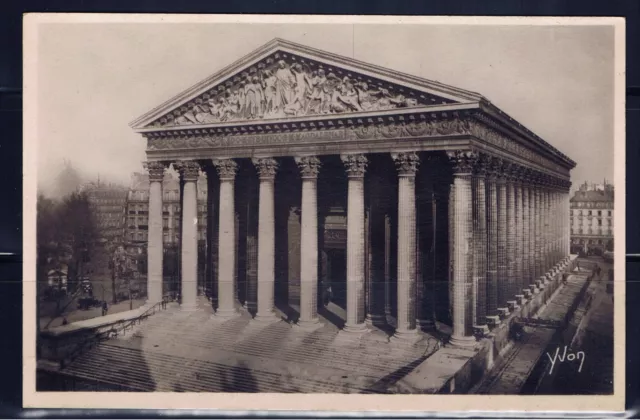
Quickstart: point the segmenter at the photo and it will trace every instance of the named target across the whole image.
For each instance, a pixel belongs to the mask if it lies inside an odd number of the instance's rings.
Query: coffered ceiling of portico
[[[436,105],[477,102],[483,98],[478,94],[450,86],[401,73],[279,39],[275,39],[141,117],[131,124],[134,129],[144,131],[174,127],[193,126],[206,126],[238,122],[267,121],[339,114],[351,114],[426,107]]]

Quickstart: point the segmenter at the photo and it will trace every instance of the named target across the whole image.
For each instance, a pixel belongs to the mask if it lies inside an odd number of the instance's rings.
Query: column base
[[[509,300],[511,301],[507,301],[508,308],[511,313],[520,308],[517,300]]]
[[[220,309],[216,310],[214,314],[211,315],[211,319],[221,321],[229,320],[238,316],[240,316],[240,312],[238,311],[234,308],[235,309]]]
[[[520,307],[524,305],[526,302],[526,300],[525,295],[521,294],[517,294],[519,295],[515,295],[516,301],[517,299],[518,304]]]
[[[474,325],[473,328],[474,336],[477,337],[483,337],[490,332],[488,325]]]
[[[510,313],[510,312],[508,307],[504,307],[500,308],[497,308],[499,318],[502,320],[508,317]]]
[[[492,329],[500,325],[501,321],[500,317],[499,315],[496,315],[492,316],[487,316],[486,319],[487,325],[489,329]]]
[[[477,343],[476,337],[472,336],[451,336],[448,345],[455,347],[466,348],[475,347]]]
[[[276,312],[269,312],[265,314],[256,314],[254,318],[250,321],[253,323],[264,324],[269,324],[281,321],[281,318],[278,317],[275,313]]]
[[[523,289],[523,294],[526,299],[530,299],[533,294],[532,290],[529,288],[525,288],[527,289]]]
[[[419,333],[418,329],[417,329],[403,330],[396,330],[394,334],[390,337],[389,342],[396,344],[400,344],[404,345],[409,344],[413,344],[423,338]]]
[[[343,329],[338,332],[337,338],[339,341],[350,342],[358,342],[362,337],[364,335],[370,332],[370,331],[363,322],[362,324],[349,325],[345,325]]]
[[[304,332],[309,332],[314,331],[323,327],[324,327],[324,323],[320,322],[319,317],[311,320],[300,320],[295,324],[292,325],[292,329],[297,331]]]
[[[532,294],[534,295],[539,293],[539,291],[538,287],[536,283],[529,285],[529,289],[530,289]]]
[[[180,304],[180,311],[183,312],[192,312],[197,311],[198,307],[197,303],[189,303],[185,304]]]

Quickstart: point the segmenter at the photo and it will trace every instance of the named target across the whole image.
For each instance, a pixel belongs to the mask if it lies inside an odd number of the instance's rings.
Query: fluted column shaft
[[[321,164],[317,157],[311,156],[295,159],[300,170],[302,179],[301,220],[301,268],[300,316],[298,324],[302,326],[313,326],[319,324],[317,299],[318,267],[318,221],[317,198],[317,178]]]
[[[179,165],[180,174],[184,183],[183,191],[182,210],[181,275],[181,310],[194,310],[197,306],[197,294],[198,240],[197,189],[196,184],[199,173],[199,166],[196,162],[186,161]]]
[[[234,187],[237,170],[237,163],[230,159],[212,161],[220,177],[219,197],[218,260],[218,307],[215,315],[222,318],[237,315],[235,304],[235,284],[236,238],[235,215]]]
[[[471,346],[476,344],[473,335],[473,283],[472,279],[473,273],[473,223],[472,188],[472,169],[477,158],[477,153],[466,151],[457,152],[447,152],[454,166],[453,187],[453,238],[449,238],[453,245],[453,280],[452,291],[453,299],[452,306],[453,329],[450,343],[455,346]]]
[[[529,178],[528,188],[529,200],[529,217],[528,221],[529,225],[529,255],[528,253],[529,264],[528,277],[530,286],[534,284],[537,278],[536,273],[535,241],[536,231],[536,215],[535,192],[535,187],[533,184],[533,179]]]
[[[533,195],[533,225],[534,223],[533,232],[533,278],[535,282],[542,274],[540,267],[541,262],[540,259],[540,247],[542,243],[540,239],[540,189],[537,184],[534,184],[532,189]]]
[[[544,207],[545,229],[545,235],[544,258],[544,274],[550,269],[550,263],[551,259],[550,255],[551,243],[551,226],[550,213],[551,209],[550,204],[550,191],[545,187],[544,196]]]
[[[150,186],[149,193],[148,234],[147,259],[147,305],[154,305],[162,300],[163,290],[163,218],[162,211],[163,193],[164,165],[158,162],[149,162],[146,164],[149,175]]]
[[[522,293],[524,273],[523,272],[523,257],[524,243],[523,232],[524,228],[523,217],[523,193],[521,181],[518,179],[514,184],[515,210],[515,261],[515,272],[514,295],[521,295]]]
[[[498,316],[498,248],[498,189],[496,183],[496,175],[491,172],[487,178],[487,195],[486,199],[487,209],[487,270],[486,274],[487,282],[487,316]]]
[[[398,171],[398,211],[397,274],[397,326],[395,336],[400,337],[404,335],[417,334],[416,321],[416,238],[416,213],[415,178],[419,162],[418,156],[414,153],[391,154]]]
[[[275,223],[274,200],[274,181],[278,165],[276,160],[272,158],[261,158],[252,160],[258,172],[260,182],[259,189],[258,234],[258,296],[256,320],[263,321],[277,319],[274,310],[275,264]]]
[[[507,302],[513,301],[516,293],[516,243],[517,237],[516,210],[516,194],[513,180],[508,178],[507,185],[507,286]]]
[[[487,307],[487,229],[486,194],[485,178],[486,172],[486,160],[480,159],[474,175],[473,184],[473,230],[474,240],[473,245],[474,265],[473,294],[475,298],[473,324],[478,327],[486,325]]]
[[[530,277],[531,272],[529,255],[530,251],[529,247],[530,245],[530,231],[529,226],[530,222],[529,203],[529,188],[525,180],[522,184],[521,190],[522,192],[522,221],[523,225],[522,232],[523,245],[522,254],[522,289],[529,289],[529,285],[531,284]]]
[[[365,265],[364,232],[364,178],[367,162],[365,155],[352,155],[345,155],[341,157],[345,166],[348,177],[347,229],[347,316],[344,331],[349,332],[359,332],[366,331],[365,321],[364,288]]]
[[[496,185],[497,189],[497,199],[498,205],[497,220],[497,296],[498,308],[507,308],[507,302],[510,298],[508,284],[508,227],[508,199],[507,182],[500,166]]]

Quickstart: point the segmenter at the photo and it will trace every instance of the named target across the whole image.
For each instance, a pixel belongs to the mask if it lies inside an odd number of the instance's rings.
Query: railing
[[[60,368],[63,369],[67,364],[72,362],[78,357],[86,351],[91,349],[96,345],[110,338],[118,335],[121,330],[125,336],[127,329],[132,329],[137,322],[138,326],[142,321],[154,314],[162,308],[162,302],[158,302],[133,319],[117,321],[110,329],[91,335],[81,342],[66,356],[60,359]]]

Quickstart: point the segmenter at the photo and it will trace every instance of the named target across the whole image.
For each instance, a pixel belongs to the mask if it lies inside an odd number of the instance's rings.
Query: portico
[[[171,166],[179,172],[182,181],[181,308],[185,311],[197,310],[197,176],[201,171],[208,177],[209,199],[208,281],[215,291],[213,319],[223,321],[237,316],[243,302],[238,301],[238,278],[246,279],[246,306],[258,324],[280,321],[275,314],[277,305],[295,304],[300,310],[293,320],[302,331],[322,326],[318,313],[326,296],[333,296],[346,310],[343,334],[358,336],[378,325],[388,323],[394,327],[393,340],[410,341],[438,322],[451,325],[451,346],[475,346],[476,336],[487,332],[539,290],[552,271],[566,262],[569,255],[569,173],[575,163],[480,95],[276,39],[135,121],[131,126],[146,139],[150,185],[148,294],[151,304],[162,295],[162,175]]]

